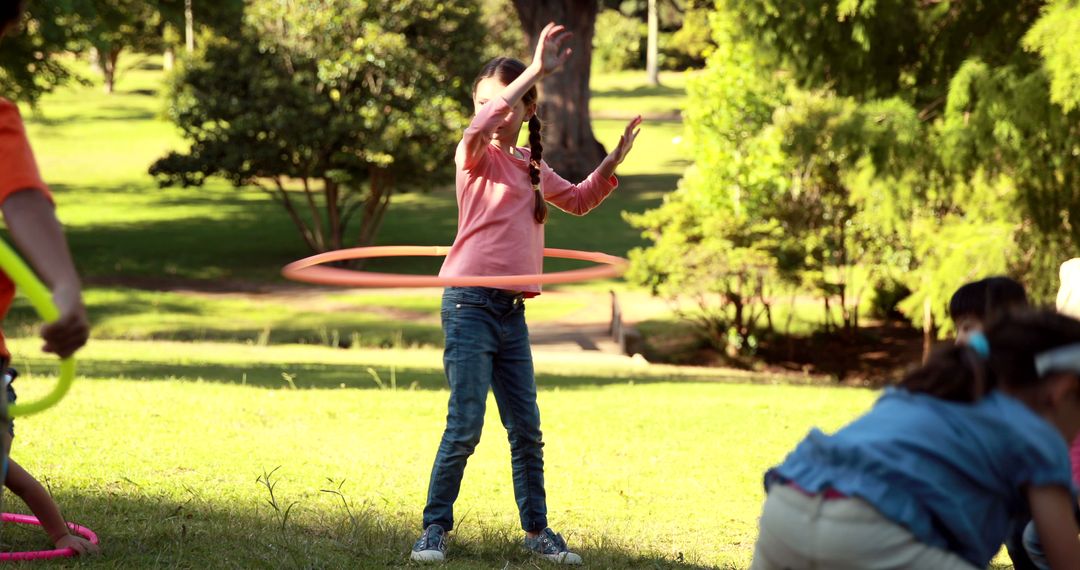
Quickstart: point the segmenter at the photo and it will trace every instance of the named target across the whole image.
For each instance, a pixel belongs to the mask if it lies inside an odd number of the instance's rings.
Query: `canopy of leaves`
[[[164,183],[201,184],[207,176],[221,176],[238,185],[278,182],[320,180],[326,195],[329,224],[344,224],[369,193],[431,185],[433,174],[451,169],[454,145],[470,113],[469,83],[480,58],[478,38],[482,31],[475,2],[374,0],[366,2],[331,0],[284,3],[266,0],[249,4],[244,31],[233,37],[215,37],[177,75],[171,93],[170,115],[192,143],[191,150],[162,157],[151,169]]]
[[[8,99],[32,103],[56,87],[72,79],[72,73],[59,57],[65,51],[75,48],[79,37],[73,21],[78,8],[86,8],[85,0],[44,0],[30,3],[21,26],[0,41],[0,95]]]
[[[913,3],[896,0],[838,0],[814,3],[781,0],[719,1],[712,19],[716,49],[705,70],[690,86],[687,123],[695,150],[695,167],[661,209],[634,220],[646,230],[668,215],[663,211],[692,208],[691,223],[670,227],[673,235],[719,227],[711,218],[726,216],[733,227],[776,222],[783,234],[743,245],[775,255],[778,278],[843,298],[855,268],[870,280],[901,278],[914,293],[901,307],[920,325],[927,300],[937,325],[947,324],[947,298],[963,282],[998,272],[1021,277],[1038,300],[1056,289],[1056,266],[1080,247],[1080,190],[1076,157],[1080,155],[1080,76],[1077,72],[1080,12],[1074,0],[999,2],[990,1]],[[686,259],[669,248],[684,239],[667,233],[652,236],[670,264]]]

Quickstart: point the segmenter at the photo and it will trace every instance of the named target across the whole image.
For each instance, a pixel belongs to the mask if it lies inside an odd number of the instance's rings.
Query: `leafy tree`
[[[468,116],[471,79],[481,56],[477,37],[483,33],[474,1],[314,0],[284,4],[275,0],[258,0],[248,5],[245,30],[237,36],[212,38],[181,70],[172,89],[170,115],[193,143],[189,152],[168,154],[150,168],[164,184],[201,185],[207,176],[221,176],[238,186],[252,185],[263,189],[282,204],[311,251],[342,248],[348,242],[370,245],[395,191],[426,187],[452,165],[452,151]]]
[[[688,173],[678,192],[695,195],[694,199],[668,201],[693,204],[696,219],[706,219],[734,197],[754,223],[778,222],[784,231],[777,252],[779,278],[840,297],[847,323],[854,326],[860,291],[847,292],[855,270],[869,274],[869,282],[902,276],[913,293],[900,307],[929,333],[947,331],[946,303],[953,290],[963,282],[995,272],[1023,277],[1036,298],[1046,298],[1056,286],[1056,266],[1079,247],[1080,191],[1075,155],[1080,147],[1080,81],[1076,75],[1078,7],[1074,1],[965,2],[837,1],[809,4],[794,0],[735,2],[720,0],[712,19],[719,52],[709,59],[706,73],[690,85],[691,102],[687,120],[695,148],[695,174]]]
[[[29,3],[22,25],[0,41],[0,91],[6,99],[35,103],[42,96],[75,77],[60,57],[67,51],[74,48],[78,37],[72,24],[73,16],[79,8],[85,8],[82,0],[44,0]]]
[[[513,57],[527,62],[531,56],[527,51],[527,47],[521,25],[511,0],[483,0],[481,6],[482,18],[487,29],[484,45],[483,59],[486,61],[501,56]]]
[[[602,10],[597,19],[597,31],[593,39],[593,51],[594,65],[601,71],[618,71],[639,68],[642,58],[645,27],[640,21],[626,16],[615,10]]]
[[[77,23],[82,39],[90,47],[97,67],[103,75],[105,93],[113,93],[120,55],[126,48],[144,51],[159,51],[161,47],[161,15],[153,4],[144,0],[87,0],[89,4],[89,11],[82,14]]]
[[[789,190],[788,157],[783,153],[781,132],[767,128],[774,110],[785,98],[782,84],[764,71],[753,44],[734,34],[734,19],[718,19],[718,46],[704,72],[688,83],[687,128],[695,161],[674,193],[666,197],[661,208],[627,217],[654,245],[631,252],[629,279],[678,304],[689,300],[691,308],[679,312],[698,326],[704,338],[714,346],[732,353],[752,351],[754,338],[770,326],[769,300],[798,254],[790,252],[791,244],[771,210],[772,198]]]

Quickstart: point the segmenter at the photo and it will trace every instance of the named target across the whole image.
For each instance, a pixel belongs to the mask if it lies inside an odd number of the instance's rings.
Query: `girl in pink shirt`
[[[572,35],[562,27],[550,23],[541,33],[531,66],[510,58],[495,58],[484,67],[472,87],[476,114],[456,150],[456,181],[459,210],[458,233],[439,275],[444,276],[491,276],[541,273],[548,202],[574,215],[583,215],[600,204],[618,185],[613,173],[628,153],[638,133],[639,117],[630,122],[616,147],[584,182],[573,184],[560,177],[542,160],[541,125],[537,115],[537,81],[558,69],[573,53],[565,45]],[[515,495],[527,550],[559,564],[581,564],[581,557],[569,550],[563,538],[548,527],[539,409],[523,299],[541,294],[538,283],[509,290],[476,287],[449,287],[444,292],[441,315],[445,335],[444,366],[450,388],[447,422],[433,466],[423,520],[424,532],[413,547],[411,559],[421,562],[441,562],[445,559],[446,533],[453,528],[453,505],[458,495],[465,465],[480,439],[489,387],[493,392],[510,444]],[[525,120],[529,125],[529,148],[520,148],[515,145]]]

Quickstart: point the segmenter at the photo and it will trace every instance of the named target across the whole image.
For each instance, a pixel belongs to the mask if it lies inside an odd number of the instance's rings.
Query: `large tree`
[[[247,5],[246,28],[232,37],[219,37],[200,47],[176,79],[171,96],[170,115],[192,143],[188,152],[174,152],[156,162],[150,170],[165,184],[199,185],[209,176],[222,176],[236,185],[261,187],[282,204],[311,251],[338,249],[348,244],[370,245],[395,192],[420,187],[428,187],[453,165],[452,150],[468,118],[468,87],[482,48],[473,40],[482,33],[476,2],[429,0],[310,0],[285,4],[275,0],[257,0]]]
[[[102,74],[104,91],[111,94],[114,90],[121,52],[129,49],[140,50],[146,52],[159,50],[161,46],[161,15],[155,3],[144,0],[88,0],[90,12],[81,14],[80,22],[81,36],[91,49],[95,64]]]
[[[541,82],[540,117],[544,124],[545,160],[557,171],[568,178],[584,179],[606,155],[605,149],[597,140],[592,131],[589,110],[592,41],[596,19],[600,6],[598,0],[514,0],[531,54],[543,27],[553,21],[563,25],[574,34],[569,47],[575,52],[560,72],[547,77]]]

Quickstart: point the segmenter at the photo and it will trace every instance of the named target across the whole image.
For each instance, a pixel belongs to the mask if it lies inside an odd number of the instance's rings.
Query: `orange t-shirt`
[[[39,173],[17,106],[8,100],[0,98],[0,204],[13,193],[24,190],[36,190],[49,195],[49,191]],[[6,275],[0,272],[0,320],[5,316],[13,300],[15,291],[14,284]],[[7,359],[10,355],[0,329],[0,357]]]

